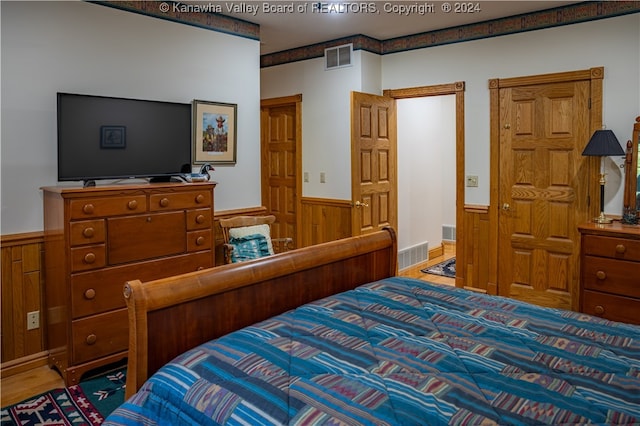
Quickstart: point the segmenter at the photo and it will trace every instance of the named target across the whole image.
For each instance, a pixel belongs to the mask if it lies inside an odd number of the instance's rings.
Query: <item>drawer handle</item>
[[[82,209],[85,214],[90,214],[94,213],[94,209],[95,209],[93,204],[85,204]]]
[[[601,315],[605,313],[605,308],[601,305],[597,305],[596,307],[595,305],[594,311],[597,315]]]
[[[84,293],[84,296],[87,300],[91,300],[95,298],[96,294],[96,292],[93,288],[89,288],[91,289],[87,289]]]
[[[605,272],[601,270],[600,270],[596,272],[596,277],[600,280],[605,280],[607,276]]]
[[[90,253],[85,254],[84,259],[85,263],[89,264],[93,264],[96,260],[96,256],[95,254],[90,252]]]
[[[621,244],[617,244],[615,249],[617,254],[624,254],[626,252],[626,248],[625,245]]]
[[[195,199],[196,203],[200,204],[200,203],[204,202],[205,198],[204,195],[200,194],[198,194]]]
[[[137,200],[132,200],[127,203],[128,210],[135,210],[137,208],[138,204]]]
[[[83,236],[87,238],[92,238],[95,234],[95,229],[92,227],[88,227],[83,230]]]
[[[196,245],[203,245],[205,242],[205,237],[201,236],[196,239]]]
[[[205,222],[205,216],[200,214],[200,215],[197,216],[195,220],[197,222],[195,223],[201,224]]]
[[[93,345],[95,344],[97,340],[97,336],[95,334],[91,334],[86,337],[86,341],[87,345]]]
[[[167,207],[169,204],[169,199],[167,198],[162,198],[159,203],[161,207]]]

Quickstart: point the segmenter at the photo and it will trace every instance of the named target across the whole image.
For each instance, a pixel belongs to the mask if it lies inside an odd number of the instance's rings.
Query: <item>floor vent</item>
[[[446,241],[456,241],[456,227],[453,225],[443,225],[442,228],[442,239]]]
[[[411,266],[428,260],[428,242],[422,243],[402,250],[398,252],[398,269],[401,270],[407,268]]]
[[[352,54],[353,44],[348,44],[325,49],[325,68],[326,70],[346,67],[351,66],[351,60]]]

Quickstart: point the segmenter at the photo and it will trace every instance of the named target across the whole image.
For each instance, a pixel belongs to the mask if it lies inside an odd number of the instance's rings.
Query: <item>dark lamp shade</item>
[[[625,154],[616,137],[612,130],[604,129],[602,130],[596,130],[582,153],[583,156],[624,156]]]

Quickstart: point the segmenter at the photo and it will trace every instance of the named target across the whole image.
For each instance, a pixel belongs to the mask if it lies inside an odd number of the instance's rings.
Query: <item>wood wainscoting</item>
[[[489,267],[497,263],[497,241],[491,240],[489,206],[465,205],[463,218],[465,234],[463,240],[463,248],[464,256],[458,256],[457,263],[457,269],[456,286],[491,294],[497,294],[496,276],[491,277],[491,272],[497,269]],[[460,253],[459,247],[456,251]]]
[[[351,216],[352,204],[350,200],[343,200],[314,198],[306,197],[301,200],[301,219],[299,229],[301,247],[303,247],[345,238],[351,236]]]
[[[24,234],[0,236],[1,250],[2,326],[0,375],[5,376],[17,373],[34,366],[47,364],[47,354],[44,348],[44,323],[46,319],[42,313],[44,296],[43,250],[44,236],[42,231]],[[464,258],[459,258],[457,285],[473,290],[497,294],[496,277],[491,277],[489,272],[498,269],[489,267],[497,264],[497,242],[491,240],[488,206],[466,205],[464,211]],[[302,201],[301,224],[301,247],[348,237],[351,232],[351,201],[305,197]],[[220,218],[242,215],[259,215],[268,214],[264,206],[215,212],[216,265],[224,264],[221,245],[222,236],[219,224]],[[40,329],[27,330],[27,312],[40,311]]]
[[[0,375],[4,377],[23,372],[35,367],[47,365],[48,354],[45,348],[46,317],[44,313],[44,231],[0,236],[1,264],[1,354]],[[224,263],[222,248],[222,236],[219,224],[219,218],[241,215],[262,215],[267,214],[265,206],[259,206],[240,209],[216,212],[214,225],[216,246],[216,266]],[[40,328],[27,331],[27,312],[40,311]]]
[[[5,372],[5,367],[14,368],[14,360],[24,358],[26,362],[46,364],[46,353],[44,353],[45,327],[43,311],[44,301],[44,235],[42,231],[29,233],[0,236],[1,270],[1,344],[2,376]],[[27,330],[27,316],[28,312],[40,312],[39,327],[31,330]]]

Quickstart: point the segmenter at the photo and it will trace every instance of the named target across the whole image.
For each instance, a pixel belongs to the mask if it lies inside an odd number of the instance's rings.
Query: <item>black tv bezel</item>
[[[132,180],[139,179],[147,180],[150,182],[169,182],[174,178],[179,178],[180,181],[186,181],[185,176],[191,173],[193,165],[193,147],[189,144],[189,163],[182,166],[189,166],[189,170],[182,170],[179,172],[124,174],[81,176],[77,176],[61,177],[60,172],[61,151],[60,146],[60,125],[61,120],[60,107],[63,96],[72,96],[90,98],[96,98],[143,102],[187,106],[191,109],[189,124],[189,135],[191,140],[193,133],[193,107],[192,103],[187,103],[137,98],[131,98],[118,96],[96,95],[83,93],[63,92],[56,92],[56,123],[57,127],[56,131],[57,139],[57,180],[60,182],[70,182],[79,181],[83,182],[83,186],[95,186],[95,180],[121,180],[128,179]]]

